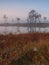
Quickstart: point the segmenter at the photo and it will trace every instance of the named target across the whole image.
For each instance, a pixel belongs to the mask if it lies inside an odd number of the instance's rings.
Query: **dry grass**
[[[49,65],[49,33],[30,33],[28,34],[23,34],[15,35],[11,34],[5,35],[0,35],[0,65],[24,65],[24,64],[27,65],[35,65],[33,64],[38,65]],[[20,62],[20,60],[21,60],[21,61]],[[22,62],[22,60],[23,60],[23,61]],[[26,60],[26,61],[25,62],[25,60]],[[25,64],[25,63],[26,63],[27,64]]]

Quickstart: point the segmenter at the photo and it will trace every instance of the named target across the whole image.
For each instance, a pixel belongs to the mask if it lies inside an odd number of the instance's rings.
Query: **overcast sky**
[[[42,14],[42,16],[47,16],[49,19],[49,0],[0,0],[0,18],[3,17],[4,13],[5,14],[9,17],[21,17],[22,18],[27,17],[29,11],[33,9]]]

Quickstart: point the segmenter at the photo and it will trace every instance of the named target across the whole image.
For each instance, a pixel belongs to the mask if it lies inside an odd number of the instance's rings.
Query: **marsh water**
[[[28,28],[26,27],[18,27],[20,28],[16,27],[1,27],[0,25],[0,34],[4,34],[13,33],[13,34],[18,33],[27,33],[28,32]],[[49,32],[49,28],[40,28],[40,31],[39,28],[36,28],[36,32]]]

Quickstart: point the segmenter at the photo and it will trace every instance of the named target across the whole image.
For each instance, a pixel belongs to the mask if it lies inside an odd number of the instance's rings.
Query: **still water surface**
[[[27,33],[28,32],[27,27],[19,27],[19,31],[17,27],[0,27],[0,34],[4,34],[7,33],[5,34],[11,33],[15,34],[16,33]],[[40,31],[39,30],[39,28],[36,28],[36,30],[37,32],[49,32],[49,28],[41,28]]]

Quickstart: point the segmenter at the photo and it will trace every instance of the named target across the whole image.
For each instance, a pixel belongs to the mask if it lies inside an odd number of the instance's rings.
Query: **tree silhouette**
[[[8,16],[7,18],[6,14],[3,15],[4,22],[7,22]]]
[[[44,19],[44,23],[46,23],[47,18],[45,16]],[[44,31],[45,33],[47,29],[44,29]]]
[[[44,19],[45,24],[47,19],[45,16]]]
[[[7,18],[6,14],[3,15],[4,23],[7,23],[8,16]],[[5,27],[5,32],[4,32],[6,35],[7,31],[7,27]]]
[[[20,18],[17,18],[17,24],[21,23],[20,22]],[[17,32],[20,32],[19,27],[18,25],[17,28]]]
[[[41,14],[38,14],[37,17],[40,24],[41,22]],[[39,27],[39,31],[40,33],[40,29]]]
[[[29,12],[28,19],[27,20],[28,24],[32,24],[35,23],[36,25],[37,22],[37,18],[40,24],[41,22],[41,14],[40,14],[34,10],[32,10]],[[28,31],[31,32],[36,32],[36,27],[28,27]],[[39,30],[40,32],[40,27]]]
[[[38,14],[35,10],[31,10],[29,13],[28,20],[27,18],[28,24],[32,23],[30,24],[36,23],[37,14]],[[28,28],[29,32],[35,32],[36,30],[36,26],[35,28],[31,27]]]

